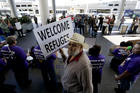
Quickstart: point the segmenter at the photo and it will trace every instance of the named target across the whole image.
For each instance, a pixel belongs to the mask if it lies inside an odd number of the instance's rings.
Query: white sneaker
[[[27,34],[23,34],[24,38],[26,35]]]

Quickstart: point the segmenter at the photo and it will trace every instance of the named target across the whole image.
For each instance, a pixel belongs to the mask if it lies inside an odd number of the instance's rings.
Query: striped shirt
[[[62,82],[62,83],[64,90],[65,90],[69,93],[93,93],[92,78],[92,68],[89,60],[86,54],[83,52],[79,59],[79,60],[76,61],[75,59],[74,61],[69,63],[68,65],[67,63],[67,59],[64,66],[64,73],[61,80]]]

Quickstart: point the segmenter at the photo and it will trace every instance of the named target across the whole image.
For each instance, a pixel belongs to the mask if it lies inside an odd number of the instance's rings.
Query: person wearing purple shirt
[[[0,85],[2,85],[5,79],[4,72],[3,73],[4,70],[5,65],[6,67],[6,62],[2,59],[0,57]]]
[[[5,78],[4,71],[5,73],[5,68],[7,64],[6,60],[4,58],[0,58],[0,92],[5,93],[16,93],[15,90],[16,86],[8,84],[4,84]]]
[[[54,91],[57,87],[57,80],[54,66],[54,62],[56,58],[56,55],[54,53],[50,55],[45,58],[39,46],[37,46],[32,50],[34,51],[32,51],[35,57],[35,58],[38,62],[37,63],[39,68],[40,68],[44,82],[45,82],[47,89],[51,89],[52,90],[53,89]]]
[[[119,74],[116,78],[115,76],[115,80],[120,80],[120,86],[119,88],[115,88],[116,93],[127,93],[125,92],[129,90],[131,86],[129,85],[131,85],[135,82],[139,75],[140,71],[140,42],[137,42],[134,46],[132,50],[132,54],[129,56],[127,58],[119,67],[118,70],[119,68]]]
[[[98,84],[101,83],[102,69],[105,62],[105,56],[104,56],[100,54],[101,46],[97,45],[94,45],[93,47],[88,50],[90,51],[88,51],[90,55],[89,58],[91,62],[92,66],[92,80],[94,89],[93,93],[98,93]]]
[[[115,74],[118,74],[118,66],[127,58],[128,54],[125,48],[121,47],[117,48],[111,53],[114,55],[114,56],[111,61],[110,66],[113,70],[113,71],[117,73]]]
[[[132,43],[131,45],[129,41],[127,42],[122,41],[120,44],[120,46],[116,47],[111,53],[113,54],[113,58],[111,59],[110,66],[113,71],[117,73],[115,74],[118,74],[118,66],[126,59],[129,54],[128,49],[127,51],[127,46],[132,46]]]
[[[3,46],[1,50],[2,56],[5,58],[7,58],[7,60],[11,65],[11,67],[15,75],[16,80],[20,87],[26,87],[31,84],[31,80],[29,80],[28,71],[28,64],[26,58],[27,58],[26,54],[22,48],[18,46],[16,46],[16,38],[12,36],[8,36],[10,37],[7,37],[6,41],[8,45],[7,46]]]
[[[112,53],[115,57],[119,59],[119,58],[126,57],[127,57],[127,53],[124,48],[119,48],[115,49]]]

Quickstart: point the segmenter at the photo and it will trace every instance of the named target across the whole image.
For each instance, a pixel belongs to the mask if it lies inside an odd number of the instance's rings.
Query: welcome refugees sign
[[[50,24],[42,26],[36,29],[34,29],[34,34],[40,47],[42,51],[44,56],[47,56],[54,52],[60,48],[61,48],[68,44],[69,41],[67,40],[71,38],[73,34],[73,30],[71,18],[69,17],[70,18],[66,18],[56,22],[54,22]]]

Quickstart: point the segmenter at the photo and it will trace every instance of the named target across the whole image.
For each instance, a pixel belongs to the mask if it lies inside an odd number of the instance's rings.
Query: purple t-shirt
[[[123,49],[121,48],[117,48],[111,53],[117,58],[127,57],[127,52]]]
[[[101,73],[100,74],[102,73],[102,69],[105,62],[105,56],[101,55],[97,56],[89,56],[90,62],[91,60],[92,68],[95,69],[99,69],[97,70]]]
[[[0,57],[0,72],[3,70],[6,65],[6,64]]]
[[[34,53],[37,58],[37,56],[40,56],[40,58],[42,58],[43,59],[44,56],[43,56],[43,53],[41,52],[41,50],[39,46],[36,46],[33,51]],[[56,59],[56,55],[54,53],[46,57],[45,60],[49,61],[49,62],[54,62],[54,60]],[[42,57],[43,56],[43,57]]]
[[[20,47],[19,46],[3,46],[1,50],[2,51],[8,51],[9,52],[11,50],[12,51],[14,52],[16,57],[17,61],[15,64],[18,68],[23,67],[28,67],[27,59],[26,61],[27,56],[23,49]],[[9,51],[8,47],[10,48],[10,49]]]
[[[125,61],[124,65],[120,65],[119,68],[119,74],[121,74],[125,71],[127,71],[132,74],[129,76],[129,79],[132,81],[136,80],[136,79],[140,72],[140,54],[133,54],[129,56]]]
[[[37,46],[32,50],[34,51],[32,51],[35,56],[35,58],[41,60],[45,60],[45,58],[39,46]]]
[[[56,59],[56,55],[54,53],[46,57],[45,59],[42,52],[41,52],[41,50],[39,46],[36,46],[33,51],[36,58],[36,59],[39,59],[39,60],[45,60],[46,61],[40,64],[38,64],[38,66],[40,69],[42,66],[46,68],[46,66],[50,69],[54,69],[54,65],[53,65],[54,60]],[[47,64],[47,65],[46,65]]]
[[[33,51],[35,55],[36,54],[41,56],[39,57],[43,56],[43,54],[39,46],[36,46]],[[47,59],[51,58],[52,61],[56,59],[56,55],[54,53],[46,57]]]

